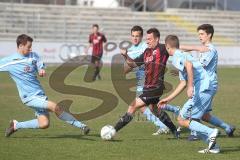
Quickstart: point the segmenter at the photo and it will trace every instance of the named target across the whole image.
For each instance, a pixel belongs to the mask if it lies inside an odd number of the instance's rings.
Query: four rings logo
[[[59,52],[59,57],[62,61],[67,62],[67,61],[75,58],[81,56],[85,56],[89,53],[85,53],[85,48],[86,50],[87,45],[81,44],[64,44],[60,47]],[[123,41],[119,43],[119,46],[116,43],[112,42],[107,42],[103,47],[105,52],[112,52],[116,50],[119,47],[119,49],[127,49],[131,47],[132,45],[130,41]]]
[[[60,48],[59,52],[59,56],[61,60],[65,62],[78,56],[84,55],[84,51],[86,47],[86,45],[83,45],[79,44],[81,45],[71,44],[63,44]]]

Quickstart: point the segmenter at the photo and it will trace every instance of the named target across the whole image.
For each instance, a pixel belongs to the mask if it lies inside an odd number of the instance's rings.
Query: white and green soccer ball
[[[105,140],[112,140],[114,137],[116,133],[116,131],[114,127],[110,125],[105,125],[101,130],[100,134],[102,139]]]

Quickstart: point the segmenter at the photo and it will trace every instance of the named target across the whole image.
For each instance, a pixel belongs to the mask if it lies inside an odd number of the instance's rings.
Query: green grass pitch
[[[236,126],[235,137],[231,138],[226,137],[225,133],[222,129],[221,134],[217,140],[221,147],[221,154],[215,155],[203,155],[196,152],[206,147],[202,141],[188,142],[186,139],[189,133],[187,130],[182,131],[180,140],[173,139],[171,134],[158,136],[152,136],[152,132],[156,131],[156,127],[151,123],[146,121],[142,116],[136,118],[126,127],[117,134],[114,141],[103,141],[99,136],[100,130],[104,125],[109,124],[114,125],[121,115],[125,113],[127,109],[127,105],[117,94],[112,84],[110,73],[110,67],[104,67],[102,71],[103,80],[92,83],[87,83],[83,81],[83,75],[86,68],[80,67],[70,74],[65,83],[77,86],[83,86],[109,92],[118,97],[119,101],[117,107],[110,112],[100,117],[87,121],[86,122],[92,130],[89,135],[83,136],[80,130],[58,120],[54,114],[51,114],[51,123],[50,128],[43,130],[20,130],[9,138],[4,137],[5,128],[9,126],[9,120],[16,119],[20,121],[33,119],[34,115],[33,111],[22,104],[19,98],[15,85],[6,73],[0,73],[0,160],[81,160],[127,160],[131,159],[136,160],[193,160],[238,160],[240,153],[240,135],[239,130],[240,122],[239,118],[240,112],[239,106],[240,102],[240,75],[240,68],[219,68],[218,72],[219,78],[219,90],[214,100],[213,114]],[[74,101],[71,108],[71,112],[85,112],[94,109],[102,100],[76,95],[63,94],[55,91],[49,86],[49,77],[55,68],[51,67],[47,69],[48,76],[44,78],[40,78],[42,84],[50,100],[58,102],[64,99],[71,99]],[[166,81],[176,86],[179,77],[172,77],[168,71],[165,76]],[[186,99],[186,91],[173,101],[173,104],[182,105]]]

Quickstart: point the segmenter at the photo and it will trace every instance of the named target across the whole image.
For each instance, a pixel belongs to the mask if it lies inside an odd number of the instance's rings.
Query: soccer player
[[[86,53],[88,53],[88,50],[91,46],[92,48],[92,56],[91,61],[94,65],[95,66],[95,70],[92,81],[95,81],[97,77],[100,81],[101,79],[100,72],[102,65],[101,59],[103,54],[103,44],[107,42],[105,35],[99,32],[99,28],[98,24],[93,24],[92,27],[92,34],[89,35],[89,44],[90,44],[86,49]]]
[[[30,121],[19,122],[15,120],[11,120],[10,127],[6,129],[5,136],[8,137],[20,129],[44,129],[48,128],[50,123],[49,116],[49,111],[55,113],[58,118],[82,130],[84,134],[88,134],[90,130],[89,127],[76,119],[70,114],[66,112],[59,106],[55,102],[49,101],[47,96],[46,96],[44,91],[40,84],[39,80],[37,78],[37,73],[41,77],[45,76],[45,67],[44,63],[40,59],[37,53],[32,52],[32,45],[33,39],[27,35],[23,34],[18,36],[16,41],[17,45],[17,52],[11,55],[4,58],[0,59],[0,71],[8,72],[16,84],[19,94],[23,104],[34,110],[35,112],[36,119],[28,120]]]
[[[145,68],[144,67],[145,73],[145,81],[143,90],[142,94],[134,99],[128,108],[127,113],[124,114],[116,124],[114,128],[115,128],[117,132],[130,122],[133,118],[133,114],[135,113],[137,109],[148,106],[152,106],[151,107],[157,117],[168,127],[176,138],[180,137],[175,126],[171,120],[168,116],[166,112],[158,112],[156,105],[158,103],[159,99],[163,92],[164,86],[164,75],[166,63],[169,56],[166,50],[165,45],[159,44],[160,36],[159,32],[156,28],[152,28],[147,31],[147,42],[148,48],[138,57],[133,60],[129,57],[126,50],[121,52],[126,62],[130,67],[134,68],[140,66],[144,64]]]
[[[146,43],[142,41],[143,35],[143,30],[141,26],[133,26],[131,30],[131,39],[132,45],[128,50],[128,56],[132,59],[134,59],[140,56],[144,52],[147,47],[147,45]],[[148,120],[154,123],[158,128],[158,130],[152,135],[157,135],[165,133],[165,134],[169,133],[169,129],[154,115],[148,107],[143,107],[139,110],[146,116]],[[144,65],[137,67],[135,71],[137,82],[136,91],[136,95],[139,96],[141,95],[143,91],[144,81],[145,74],[144,73]],[[125,74],[129,73],[133,69],[126,64],[124,70]]]
[[[200,58],[199,60],[203,67],[207,72],[210,77],[214,91],[212,95],[211,103],[210,104],[209,111],[203,115],[202,120],[220,128],[224,129],[226,133],[229,137],[232,137],[235,130],[235,127],[232,126],[226,123],[222,120],[215,116],[210,114],[212,110],[212,101],[217,91],[218,87],[217,73],[218,55],[217,51],[215,47],[212,43],[212,38],[214,34],[214,27],[210,24],[201,24],[197,29],[201,45],[197,46],[191,45],[180,45],[180,49],[182,50],[189,51],[197,51],[197,53],[200,53]],[[191,134],[188,139],[189,140],[195,140],[196,138],[194,132],[191,132]],[[166,106],[170,108],[172,106]]]
[[[159,108],[163,107],[169,103],[187,87],[187,91],[188,101],[185,103],[180,111],[177,119],[180,126],[190,128],[188,129],[196,131],[197,135],[207,143],[208,143],[208,149],[200,150],[199,153],[219,153],[220,149],[216,142],[216,138],[218,134],[218,129],[213,129],[196,121],[202,119],[203,115],[208,112],[211,102],[212,95],[214,91],[210,77],[203,68],[201,63],[197,61],[189,54],[185,53],[179,49],[179,42],[178,37],[173,35],[166,36],[165,42],[166,48],[170,56],[173,56],[172,61],[172,65],[179,70],[179,74],[180,82],[174,91],[170,95],[163,99],[158,103]]]

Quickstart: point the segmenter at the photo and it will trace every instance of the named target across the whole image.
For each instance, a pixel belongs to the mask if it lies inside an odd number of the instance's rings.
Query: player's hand
[[[158,108],[160,109],[166,105],[169,101],[169,99],[167,98],[163,98],[165,99],[160,100],[157,105]]]
[[[188,98],[192,98],[194,93],[194,88],[191,86],[187,88],[187,94]]]
[[[45,70],[44,69],[40,69],[39,71],[39,75],[40,77],[44,77],[46,74]]]
[[[122,56],[126,57],[127,55],[127,50],[125,49],[121,49],[120,52]]]

